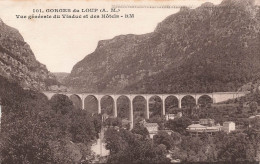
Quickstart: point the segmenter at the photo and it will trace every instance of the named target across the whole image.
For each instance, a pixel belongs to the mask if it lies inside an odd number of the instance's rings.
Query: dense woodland
[[[183,110],[184,116],[178,119],[167,121],[156,112],[156,104],[153,109],[156,114],[147,121],[150,122],[156,122],[160,125],[160,129],[169,129],[175,131],[171,136],[161,130],[153,139],[148,138],[148,130],[136,121],[134,129],[130,131],[123,129],[122,118],[112,119],[107,119],[102,125],[108,128],[105,135],[106,148],[112,153],[101,162],[116,163],[147,163],[156,163],[169,162],[170,158],[188,162],[194,162],[203,161],[207,162],[218,161],[241,162],[259,160],[260,134],[260,119],[253,119],[249,120],[248,117],[259,112],[258,107],[260,100],[260,92],[258,91],[243,98],[227,102],[223,104],[212,105],[206,104],[197,110],[191,105],[187,105]],[[91,163],[95,158],[90,150],[90,146],[98,137],[101,127],[101,116],[93,114],[93,116],[85,110],[78,110],[67,96],[60,95],[56,95],[50,101],[43,95],[34,91],[24,90],[16,84],[1,78],[0,84],[5,87],[0,89],[3,115],[1,122],[1,131],[0,135],[1,143],[1,163]],[[186,127],[199,118],[212,118],[221,123],[226,120],[232,120],[236,122],[238,130],[230,134],[220,133],[213,137],[209,136],[205,134],[201,137],[191,137],[185,132]],[[180,111],[181,109],[174,108],[172,111]],[[185,110],[193,111],[185,113]],[[119,126],[119,130],[114,128]]]
[[[44,95],[37,92],[22,89],[15,83],[11,83],[0,76],[0,86],[5,86],[0,88],[0,92],[2,103],[2,110],[1,131],[0,135],[1,143],[0,147],[1,155],[0,157],[1,163],[15,164],[24,163],[77,163],[87,163],[93,159],[90,149],[90,145],[97,138],[101,128],[101,117],[97,115],[93,116],[85,111],[75,109],[72,102],[68,97],[60,95],[55,96],[49,102]],[[86,161],[86,156],[90,160]]]
[[[105,135],[105,139],[107,146],[111,153],[108,159],[108,163],[127,163],[130,161],[133,163],[166,163],[170,161],[170,159],[178,159],[183,162],[217,162],[240,163],[246,163],[260,160],[260,118],[249,119],[249,116],[255,115],[260,111],[258,108],[260,97],[260,92],[257,91],[239,99],[233,100],[220,104],[216,104],[212,105],[208,104],[197,109],[192,105],[182,109],[173,108],[172,111],[181,111],[185,114],[183,117],[172,120],[166,121],[165,118],[158,115],[152,117],[146,122],[157,122],[160,130],[167,129],[174,131],[171,135],[164,131],[159,131],[158,134],[153,137],[153,140],[148,137],[149,134],[147,130],[142,124],[138,123],[138,119],[136,119],[136,123],[134,127],[130,132],[122,128],[123,126],[119,119],[109,120],[109,126],[110,126]],[[234,121],[236,124],[236,131],[229,134],[222,132],[217,133],[215,136],[211,136],[205,133],[198,137],[192,137],[187,133],[186,129],[193,121],[197,121],[201,118],[210,118],[214,119],[216,123],[222,124],[225,121]],[[119,127],[119,131],[112,127],[117,126]],[[185,112],[185,110],[193,111],[191,112]]]
[[[183,162],[219,162],[240,163],[259,160],[260,155],[259,153],[260,135],[252,129],[241,132],[236,132],[228,134],[221,132],[213,137],[205,134],[200,137],[192,137],[183,133],[186,127],[181,125],[185,122],[192,121],[186,118],[183,118],[169,123],[171,128],[176,131],[170,135],[163,131],[159,131],[159,133],[154,136],[153,140],[146,136],[149,133],[142,128],[137,126],[130,132],[126,130],[122,129],[118,131],[112,128],[107,130],[105,137],[107,146],[111,153],[108,159],[108,163],[129,163],[130,160],[133,163],[166,163],[170,161],[170,159],[165,157],[169,157],[173,159],[179,159]],[[254,128],[259,127],[260,120],[258,118],[254,124]]]

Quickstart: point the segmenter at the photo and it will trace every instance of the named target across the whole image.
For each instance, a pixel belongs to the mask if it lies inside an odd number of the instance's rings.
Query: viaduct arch
[[[233,99],[244,96],[249,92],[224,92],[202,93],[196,93],[192,94],[190,93],[184,94],[186,93],[176,94],[111,94],[103,93],[105,94],[93,93],[78,93],[56,92],[42,92],[48,97],[46,98],[51,99],[54,95],[58,94],[62,94],[67,96],[71,99],[71,96],[76,96],[80,100],[81,108],[81,109],[85,109],[85,99],[90,96],[91,96],[97,100],[98,112],[99,113],[101,113],[101,99],[106,96],[108,96],[112,98],[113,102],[113,113],[114,117],[117,117],[118,112],[117,107],[118,107],[117,103],[119,97],[124,97],[128,98],[129,102],[130,112],[130,118],[131,126],[129,127],[133,128],[133,102],[135,98],[139,96],[143,97],[146,101],[145,117],[149,120],[149,101],[152,97],[156,97],[155,96],[160,98],[162,103],[162,115],[166,115],[165,105],[166,99],[170,97],[174,97],[177,98],[178,102],[178,108],[182,108],[182,101],[186,96],[190,96],[191,97],[195,100],[195,104],[198,105],[199,101],[200,98],[204,96],[210,97],[213,103],[217,103],[225,101],[231,99]]]

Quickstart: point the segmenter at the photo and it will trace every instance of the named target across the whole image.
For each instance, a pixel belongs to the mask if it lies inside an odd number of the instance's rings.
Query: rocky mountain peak
[[[228,11],[236,9],[240,10],[242,12],[244,11],[248,13],[253,16],[257,15],[256,14],[257,8],[255,0],[223,0],[221,4],[219,6],[223,7],[224,8],[229,8]]]
[[[189,7],[183,6],[180,8],[180,12],[189,12],[191,9]]]
[[[18,40],[23,42],[24,40],[22,36],[17,29],[11,27],[7,25],[1,20],[0,21],[0,35],[1,33],[0,39],[6,38],[7,36],[11,39],[14,40]]]
[[[213,3],[209,2],[206,2],[202,4],[201,7],[214,7],[215,5]]]
[[[46,90],[49,85],[56,84],[57,82],[54,76],[47,70],[46,66],[37,61],[30,47],[24,40],[22,36],[18,30],[7,25],[0,19],[0,75],[17,82],[24,88],[29,88],[37,90]]]
[[[142,35],[130,35],[118,36],[112,39],[100,42],[96,50],[74,66],[72,71],[65,81],[67,85],[76,90],[95,92],[142,92],[146,93],[151,92],[161,93],[174,92],[202,92],[225,91],[235,91],[243,84],[253,79],[260,70],[260,34],[259,10],[254,5],[254,1],[230,0],[224,0],[221,4],[215,6],[210,3],[206,3],[195,9],[184,8],[179,12],[169,16],[158,24],[154,32]]]
[[[255,0],[223,0],[221,4],[222,5],[233,5],[248,6],[254,6],[255,4]]]

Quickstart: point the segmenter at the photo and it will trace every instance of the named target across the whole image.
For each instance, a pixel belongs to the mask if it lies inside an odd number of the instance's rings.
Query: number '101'
[[[42,10],[40,9],[33,9],[34,14],[35,13],[42,12]]]

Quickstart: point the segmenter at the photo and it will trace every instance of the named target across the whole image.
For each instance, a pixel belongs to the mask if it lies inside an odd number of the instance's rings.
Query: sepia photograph
[[[194,163],[260,164],[260,0],[36,0],[0,0],[0,164],[79,164],[106,163],[129,164]]]

